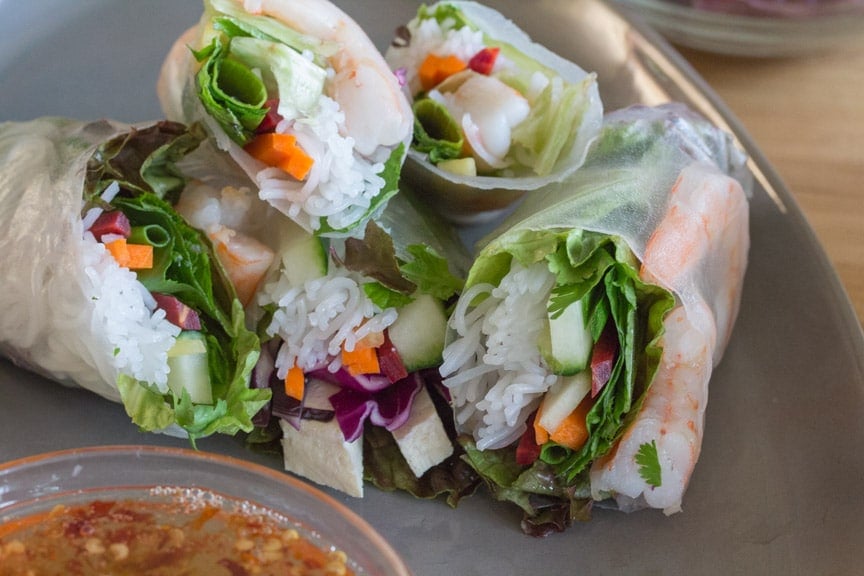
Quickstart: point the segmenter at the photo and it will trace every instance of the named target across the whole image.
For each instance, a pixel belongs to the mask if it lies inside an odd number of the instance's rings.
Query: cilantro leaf
[[[411,296],[389,288],[378,282],[369,282],[362,285],[363,291],[372,302],[381,309],[391,308],[400,308],[410,303],[413,299]]]
[[[655,439],[650,442],[641,444],[639,450],[634,458],[639,467],[639,473],[646,483],[654,487],[660,487],[662,483],[661,470]]]
[[[425,245],[416,244],[407,246],[408,253],[413,256],[413,260],[399,266],[403,276],[418,286],[421,291],[442,300],[446,300],[455,294],[459,293],[463,286],[463,281],[451,273],[446,260],[430,247]]]

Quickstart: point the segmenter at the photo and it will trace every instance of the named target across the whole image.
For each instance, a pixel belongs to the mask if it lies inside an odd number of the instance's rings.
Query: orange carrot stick
[[[257,136],[244,147],[245,151],[258,160],[268,165],[280,168],[298,180],[302,180],[306,178],[314,163],[313,158],[306,153],[297,143],[295,136],[289,134],[271,133],[265,133]]]
[[[373,347],[363,347],[358,345],[351,351],[346,350],[343,344],[342,355],[342,362],[351,375],[368,374],[376,374],[380,373],[380,366],[377,354],[377,349]]]
[[[129,259],[127,267],[134,270],[137,269],[151,269],[153,266],[153,246],[146,244],[127,244]]]
[[[459,72],[467,68],[467,64],[456,56],[450,55],[443,57],[438,56],[434,54],[429,54],[422,63],[418,70],[418,75],[423,89],[427,91],[435,87],[450,76]]]
[[[295,364],[291,369],[289,369],[284,381],[285,385],[285,391],[288,396],[302,401],[305,390],[305,376],[301,368]]]
[[[588,431],[586,421],[587,414],[593,405],[593,400],[590,398],[585,398],[564,420],[559,426],[550,436],[551,440],[561,445],[574,450],[578,450],[584,445],[588,438]]]

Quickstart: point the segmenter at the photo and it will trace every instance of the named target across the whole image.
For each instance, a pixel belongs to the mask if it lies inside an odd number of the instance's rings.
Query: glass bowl
[[[0,536],[5,524],[35,515],[47,513],[59,505],[72,506],[102,501],[140,500],[149,503],[191,498],[202,499],[209,505],[229,506],[279,519],[281,528],[293,529],[324,551],[342,551],[348,558],[348,566],[359,576],[410,576],[410,571],[389,544],[365,521],[329,496],[283,473],[248,462],[224,456],[184,449],[143,446],[107,446],[53,452],[0,464]]]
[[[735,56],[770,57],[800,56],[817,53],[840,47],[864,34],[864,0],[615,0],[640,17],[674,44],[711,52]]]

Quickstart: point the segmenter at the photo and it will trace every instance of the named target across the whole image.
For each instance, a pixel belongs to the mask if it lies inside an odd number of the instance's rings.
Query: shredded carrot
[[[284,381],[285,385],[285,391],[288,396],[302,401],[305,390],[305,376],[301,368],[295,364],[291,369],[289,369]]]
[[[127,267],[131,269],[149,269],[153,268],[153,246],[146,244],[127,244],[127,248],[129,255],[129,262]]]
[[[123,238],[111,241],[105,245],[108,250],[120,266],[132,269],[149,269],[153,267],[153,247],[147,244],[130,244]]]
[[[450,55],[443,57],[433,54],[429,54],[422,63],[418,70],[418,75],[423,89],[427,91],[433,88],[449,77],[467,68],[467,64],[456,56]]]
[[[533,424],[534,430],[535,440],[538,445],[542,445],[549,441],[549,434],[547,430],[539,423],[542,411],[542,404],[536,413]]]
[[[352,351],[346,350],[343,344],[342,353],[342,362],[351,375],[370,374],[376,374],[380,373],[380,366],[377,354],[377,349],[373,347],[364,347],[357,344]]]
[[[280,168],[298,180],[302,180],[306,178],[314,162],[313,158],[306,153],[297,143],[295,136],[289,134],[271,133],[265,133],[257,136],[244,147],[245,151],[258,160],[268,165]]]
[[[125,267],[129,260],[129,253],[126,238],[120,238],[105,244],[105,246],[120,266],[124,266]]]
[[[584,445],[588,438],[588,433],[586,421],[586,417],[594,402],[592,398],[586,398],[572,411],[549,437],[553,441],[572,450],[578,450]]]
[[[533,425],[534,429],[535,439],[538,445],[543,445],[550,440],[573,450],[578,450],[584,445],[588,437],[588,432],[585,418],[595,401],[587,396],[561,423],[551,435],[540,423],[542,412],[542,403],[535,416]]]

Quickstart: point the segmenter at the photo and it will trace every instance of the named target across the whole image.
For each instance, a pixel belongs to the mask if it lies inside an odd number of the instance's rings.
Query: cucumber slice
[[[400,356],[407,371],[412,372],[425,368],[438,366],[441,362],[447,327],[447,317],[442,303],[430,295],[420,294],[410,303],[399,310],[398,318],[388,329],[390,339]]]
[[[328,252],[323,240],[308,233],[298,226],[286,226],[287,231],[282,238],[281,247],[281,256],[283,269],[292,286],[299,286],[310,280],[320,278],[327,274],[328,266]]]
[[[569,305],[561,315],[556,318],[549,317],[548,322],[549,332],[541,338],[540,351],[549,368],[552,373],[569,376],[585,370],[590,360],[593,347],[593,338],[585,322],[582,300]]]
[[[560,378],[547,392],[542,401],[538,423],[551,434],[555,432],[564,420],[581,402],[590,392],[592,383],[590,371],[583,371],[573,376]]]
[[[191,331],[183,331],[177,338],[174,345],[168,352],[167,362],[169,367],[168,386],[175,395],[181,395],[184,389],[188,392],[193,403],[200,404],[212,404],[213,400],[208,361],[206,340],[201,332]]]

